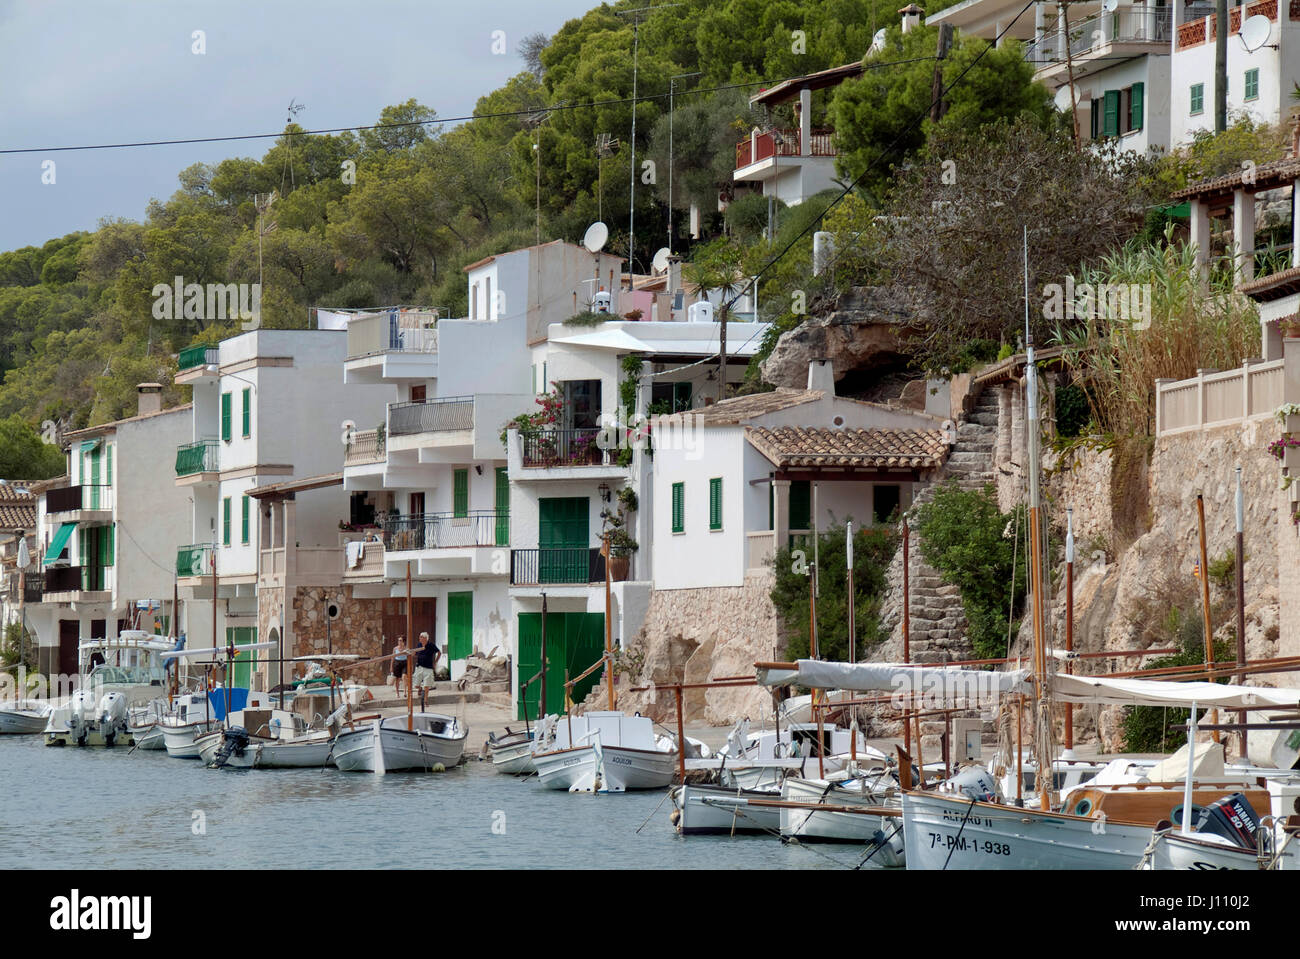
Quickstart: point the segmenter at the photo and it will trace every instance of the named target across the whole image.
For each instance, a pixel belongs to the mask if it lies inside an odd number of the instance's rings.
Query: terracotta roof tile
[[[1285,185],[1300,177],[1300,158],[1291,157],[1255,166],[1251,171],[1244,170],[1194,183],[1172,194],[1172,198],[1176,200],[1198,197],[1206,197],[1231,191],[1244,185],[1249,185],[1254,193]],[[1243,178],[1249,173],[1254,179],[1250,184],[1243,184]]]
[[[776,466],[784,468],[806,467],[850,467],[884,469],[933,469],[941,465],[947,455],[948,444],[945,432],[941,430],[851,429],[784,427],[774,428],[748,427],[745,433],[750,444]]]

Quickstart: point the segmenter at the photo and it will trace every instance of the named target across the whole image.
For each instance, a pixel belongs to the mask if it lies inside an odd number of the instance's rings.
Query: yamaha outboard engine
[[[1196,828],[1198,833],[1215,835],[1229,840],[1241,848],[1256,850],[1256,834],[1259,828],[1259,818],[1243,793],[1238,792],[1209,804]]]
[[[242,757],[249,742],[249,735],[246,729],[240,726],[235,726],[223,731],[222,743],[217,752],[211,765],[216,769],[225,766],[232,755]]]

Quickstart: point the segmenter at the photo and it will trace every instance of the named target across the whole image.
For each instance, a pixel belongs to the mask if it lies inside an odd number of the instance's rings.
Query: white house
[[[138,415],[63,435],[70,462],[68,476],[36,485],[39,547],[33,559],[40,569],[41,602],[26,604],[26,623],[37,633],[42,673],[77,674],[77,648],[80,638],[112,638],[124,628],[169,629],[173,615],[173,555],[189,534],[189,507],[186,492],[176,487],[165,465],[175,448],[189,435],[190,406],[161,410],[159,384],[140,384]],[[197,623],[184,621],[186,612],[201,622],[202,614],[185,608],[179,628],[193,630]]]
[[[654,515],[652,580],[655,590],[744,585],[746,570],[761,568],[779,550],[812,532],[852,520],[860,526],[886,522],[897,512],[909,508],[918,485],[929,483],[945,459],[950,442],[950,423],[926,413],[836,397],[829,362],[816,360],[810,367],[809,386],[733,398],[699,411],[674,415],[656,424],[652,479]]]
[[[347,392],[338,388],[348,337],[340,330],[257,330],[230,337],[214,347],[196,347],[181,353],[176,383],[193,386],[193,403],[186,436],[175,444],[175,474],[171,484],[187,498],[184,535],[176,540],[175,568],[182,594],[190,606],[217,610],[216,636],[218,643],[252,643],[258,636],[258,580],[265,520],[249,491],[266,485],[338,470],[344,456],[348,417],[371,421],[381,419],[390,388],[363,385]],[[296,517],[297,544],[337,547],[339,524],[349,516],[349,503],[341,489],[320,493]]]

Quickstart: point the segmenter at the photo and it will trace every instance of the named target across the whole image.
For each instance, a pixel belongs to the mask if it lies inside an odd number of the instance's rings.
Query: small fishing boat
[[[33,700],[19,700],[0,703],[0,735],[38,734],[44,731],[48,723],[51,707],[47,701]]]
[[[674,787],[670,795],[675,808],[670,818],[678,833],[683,835],[756,833],[774,836],[779,834],[781,815],[779,807],[753,803],[780,798],[778,793],[766,790],[747,790],[742,788],[708,784],[688,784]]]
[[[280,709],[261,710],[248,709],[239,714],[239,723],[257,724],[251,728],[235,723],[213,735],[202,737],[201,752],[206,764],[218,768],[319,768],[332,764],[332,751],[338,720],[346,710],[341,708],[329,717],[324,728],[310,728],[299,714]]]
[[[891,867],[905,866],[905,848],[897,783],[883,768],[864,776],[839,781],[788,777],[783,781],[779,804],[781,837],[805,842],[830,842],[863,844],[877,848],[872,858],[877,865]]]
[[[579,716],[547,717],[538,733],[533,755],[539,778],[545,788],[575,792],[623,792],[627,790],[664,788],[671,783],[677,767],[677,744],[669,736],[655,736],[652,720],[638,715],[628,716],[618,711],[592,711]]]
[[[463,757],[468,728],[454,717],[428,712],[414,712],[405,716],[399,715],[381,719],[376,716],[371,723],[364,725],[351,724],[334,739],[333,760],[340,770],[382,773],[404,770],[424,770],[447,769],[459,764]]]
[[[490,733],[487,746],[490,759],[495,772],[512,775],[523,775],[537,772],[532,758],[533,736],[531,731],[512,731],[507,727],[505,736],[499,738]]]

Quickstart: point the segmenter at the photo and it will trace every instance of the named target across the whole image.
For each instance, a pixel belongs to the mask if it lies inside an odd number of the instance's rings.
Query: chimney
[[[161,394],[163,387],[161,383],[141,383],[137,385],[138,401],[138,415],[142,415],[160,412],[162,407],[162,401]]]
[[[903,34],[907,34],[914,28],[919,26],[921,21],[921,17],[924,11],[914,3],[912,3],[898,11],[902,18],[901,26]]]
[[[835,379],[832,361],[826,359],[812,359],[809,364],[807,389],[824,391],[828,396],[835,396]]]

